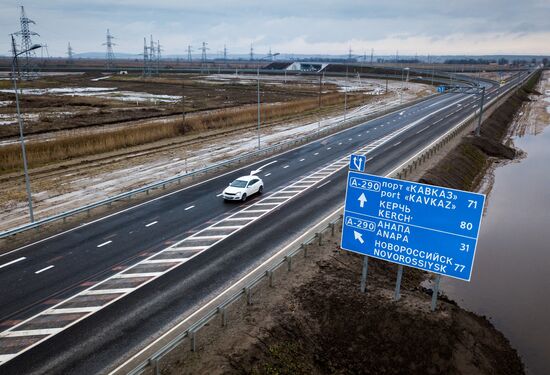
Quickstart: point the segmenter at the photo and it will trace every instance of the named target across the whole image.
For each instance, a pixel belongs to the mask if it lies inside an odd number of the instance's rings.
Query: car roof
[[[236,179],[237,180],[242,180],[249,181],[255,178],[258,178],[259,180],[259,177],[255,175],[248,175],[246,176],[242,176]]]

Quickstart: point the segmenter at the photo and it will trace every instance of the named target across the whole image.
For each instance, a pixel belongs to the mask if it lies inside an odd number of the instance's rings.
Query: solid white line
[[[245,213],[264,213],[270,211],[270,209],[247,209],[241,212]],[[219,228],[217,227],[211,227],[214,228]]]
[[[194,236],[188,237],[188,240],[201,240],[205,239],[206,240],[211,239],[215,239],[224,238],[228,235],[211,235],[209,236]],[[208,228],[204,230],[209,230],[209,228]]]
[[[237,229],[242,227],[240,226],[214,226],[216,227],[212,227],[212,229]]]
[[[116,279],[120,278],[124,279],[125,278],[136,278],[153,277],[166,273],[164,272],[149,272],[145,273],[133,273],[117,274],[110,277]]]
[[[113,242],[110,240],[108,241],[107,241],[101,244],[97,245],[97,248],[100,248]]]
[[[256,217],[242,217],[240,218],[228,218],[223,220],[226,221],[231,221],[248,220],[255,220],[258,218]]]
[[[219,197],[223,195],[223,193],[219,193],[221,194],[218,194],[215,196]]]
[[[178,245],[171,247],[164,250],[163,251],[178,251],[199,250],[203,250],[208,248],[210,246],[176,246]]]
[[[0,364],[1,364],[10,360],[18,355],[19,354],[0,354]]]
[[[58,308],[46,310],[45,311],[41,313],[45,315],[62,314],[86,313],[92,312],[95,312],[101,309],[104,306],[89,306],[89,307],[67,308]]]
[[[190,206],[184,209],[186,211],[191,209],[195,207],[193,204],[192,206]]]
[[[278,202],[274,203],[257,203],[256,205],[260,206],[275,205],[280,205],[281,203],[282,202]]]
[[[146,225],[145,226],[145,227],[149,227],[158,223],[158,221],[155,221],[150,223]]]
[[[285,165],[284,167],[283,165],[283,169],[285,169],[289,167],[289,165]]]
[[[398,142],[393,145],[394,147],[397,146],[403,142],[400,142],[402,141]]]
[[[122,288],[118,289],[99,289],[87,290],[80,293],[80,295],[95,295],[116,294],[127,294],[135,290],[137,288]]]
[[[21,257],[19,258],[14,260],[1,265],[0,264],[0,269],[6,267],[10,265],[21,261],[26,259],[26,257]]]
[[[172,263],[182,263],[188,260],[190,258],[173,258],[169,259],[157,259],[145,260],[139,263],[142,264],[153,264]]]
[[[271,173],[267,173],[263,176],[267,177],[271,175]]]
[[[429,128],[431,126],[428,126],[422,129],[415,133],[418,134],[419,134]]]
[[[54,265],[50,265],[50,266],[44,268],[34,272],[36,273],[34,274],[39,274],[52,268],[54,268]]]
[[[31,330],[11,331],[0,334],[0,337],[15,337],[36,336],[53,335],[58,333],[62,331],[64,329],[60,328],[49,328],[45,329],[35,329]]]
[[[374,160],[374,156],[371,157],[365,160],[367,161],[364,162],[368,162],[372,160],[373,158]]]
[[[328,180],[328,181],[322,184],[315,189],[318,189],[326,185],[332,181],[330,180]]]

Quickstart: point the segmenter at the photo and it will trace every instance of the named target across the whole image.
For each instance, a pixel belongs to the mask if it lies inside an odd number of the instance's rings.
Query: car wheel
[[[264,193],[263,192],[263,186],[260,186],[258,192],[260,194]]]
[[[244,193],[241,198],[241,201],[244,202],[246,201],[247,197],[246,193]]]

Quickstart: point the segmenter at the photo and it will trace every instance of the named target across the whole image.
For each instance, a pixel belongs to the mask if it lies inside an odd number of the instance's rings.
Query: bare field
[[[109,126],[97,126],[31,135],[28,144],[30,151],[33,144],[62,145],[49,151],[58,152],[57,161],[44,163],[39,160],[31,170],[31,184],[36,217],[40,218],[86,204],[190,170],[199,168],[253,149],[257,146],[256,109],[255,104],[245,104],[237,107],[196,112],[186,116],[186,124],[182,126],[181,114],[158,118],[115,123]],[[335,79],[323,87],[322,111],[318,111],[318,80],[301,81],[294,77],[296,87],[300,87],[301,94],[288,101],[263,104],[261,136],[263,147],[316,131],[318,127],[329,127],[343,119],[344,95],[340,90],[345,86],[348,93],[348,119],[364,116],[434,93],[431,87],[412,83],[404,90],[401,82],[389,82],[389,93],[383,94],[386,81],[348,79]],[[21,164],[18,144],[8,140],[0,145],[0,152],[13,147],[12,171],[0,176],[0,186],[4,193],[0,199],[0,210],[2,217],[1,230],[25,223],[27,217]],[[109,140],[117,132],[124,134],[139,134],[137,143],[113,147]],[[284,78],[262,77],[262,88],[269,82],[280,91]],[[215,82],[215,88],[228,77],[222,76],[209,76],[201,79]],[[89,154],[83,150],[87,147],[102,152]],[[62,147],[73,149],[75,153],[65,159],[68,151]],[[94,139],[105,142],[99,146],[92,144]],[[308,84],[311,88],[309,95],[305,94]],[[50,157],[43,154],[36,154],[38,158]],[[248,81],[254,78],[250,76],[241,78]],[[141,135],[150,138],[138,140]],[[247,86],[246,82],[237,85]],[[98,82],[104,83],[107,79]]]

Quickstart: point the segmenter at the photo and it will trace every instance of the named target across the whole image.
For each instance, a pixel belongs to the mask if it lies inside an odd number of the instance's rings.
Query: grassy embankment
[[[27,143],[27,157],[30,168],[37,167],[74,158],[93,155],[120,150],[130,147],[142,145],[191,133],[209,130],[230,128],[254,123],[257,118],[257,109],[253,107],[245,107],[218,111],[186,119],[184,124],[181,119],[160,124],[156,123],[148,124],[106,132],[60,137],[54,140],[46,141],[32,141]],[[291,102],[270,104],[262,107],[261,113],[262,123],[267,124],[298,116],[314,114],[318,109],[318,98],[309,98]],[[12,144],[0,148],[0,173],[5,173],[20,169],[22,164],[20,144]],[[334,109],[343,104],[344,98],[342,94],[334,93],[322,96],[322,110]],[[353,107],[365,102],[365,96],[361,94],[350,94],[348,98],[348,107]]]

